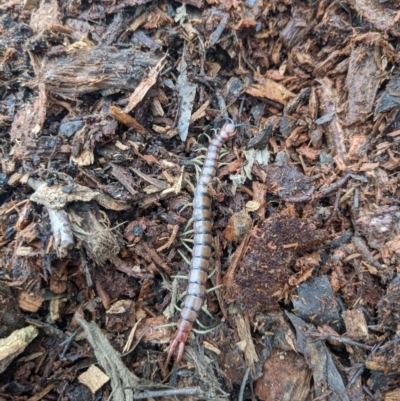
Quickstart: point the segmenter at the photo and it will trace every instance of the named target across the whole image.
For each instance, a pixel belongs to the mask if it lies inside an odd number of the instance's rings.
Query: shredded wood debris
[[[285,1],[128,0],[83,2],[12,0],[0,4],[0,340],[7,343],[0,363],[0,399],[69,399],[71,394],[83,401],[94,398],[126,400],[164,398],[236,400],[328,400],[355,401],[398,400],[400,353],[398,338],[400,319],[400,56],[400,6],[397,0]],[[181,364],[167,367],[166,358],[184,303],[187,279],[200,276],[189,272],[194,245],[193,230],[193,197],[210,143],[226,123],[235,125],[235,137],[223,144],[211,182],[201,190],[204,207],[196,207],[212,226],[202,234],[211,251],[211,268],[201,276],[207,285],[204,306],[188,338]],[[11,337],[27,331],[26,339],[8,343]],[[203,212],[210,197],[211,216]]]

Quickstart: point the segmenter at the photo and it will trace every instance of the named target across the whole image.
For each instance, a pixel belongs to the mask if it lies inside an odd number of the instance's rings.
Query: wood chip
[[[236,314],[234,317],[238,332],[238,335],[244,345],[243,347],[244,355],[246,362],[246,366],[252,367],[255,363],[259,361],[255,348],[252,336],[249,322],[247,318],[240,314]]]
[[[342,314],[346,328],[346,335],[350,338],[356,340],[363,340],[363,341],[367,340],[369,336],[367,324],[364,314],[361,310],[355,309],[351,310],[345,311]]]
[[[0,374],[4,372],[9,365],[18,355],[22,353],[25,349],[38,334],[38,329],[34,326],[29,326],[15,331],[10,335],[6,338],[0,339]]]
[[[94,394],[106,383],[111,379],[102,372],[99,368],[92,364],[87,371],[78,376],[79,382],[87,386],[91,391]]]
[[[24,310],[30,312],[37,312],[42,305],[44,301],[44,299],[40,296],[24,291],[23,291],[19,293],[17,298],[19,307]]]
[[[124,112],[127,113],[134,109],[137,105],[144,97],[148,91],[155,83],[159,74],[162,69],[164,64],[163,64],[166,57],[166,54],[149,72],[148,74],[136,88],[129,98],[128,105],[125,107]]]
[[[221,353],[221,350],[216,347],[212,344],[206,341],[204,341],[203,344],[204,348],[205,348],[213,352],[218,355],[222,354]]]
[[[310,391],[310,381],[312,373],[308,367],[305,359],[300,355],[292,351],[283,352],[278,350],[273,350],[271,355],[268,357],[263,366],[263,376],[256,381],[255,386],[255,393],[259,399],[265,401],[288,400],[305,400]]]
[[[268,78],[264,78],[264,82],[259,84],[254,84],[245,89],[246,93],[252,96],[270,99],[284,105],[286,105],[289,100],[295,96],[295,94],[286,89],[283,85],[272,80]]]
[[[166,327],[158,328],[158,326],[162,326],[169,323],[165,316],[158,316],[156,317],[152,317],[145,320],[139,324],[137,329],[135,333],[135,339],[143,338],[142,339],[143,342],[149,342],[153,344],[163,344],[168,343],[171,337],[172,332],[170,327]]]
[[[132,117],[127,113],[122,110],[116,106],[111,106],[109,112],[111,116],[115,118],[121,123],[128,127],[132,128],[138,132],[142,134],[144,134],[147,132],[145,128],[140,124]]]

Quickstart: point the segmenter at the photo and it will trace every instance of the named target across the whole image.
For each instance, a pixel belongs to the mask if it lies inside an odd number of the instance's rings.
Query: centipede
[[[208,188],[216,174],[219,155],[222,145],[230,139],[234,137],[236,133],[236,128],[234,124],[229,123],[224,125],[217,135],[212,140],[208,148],[200,175],[195,189],[193,203],[193,229],[194,233],[192,255],[190,266],[187,289],[183,307],[180,314],[174,339],[170,347],[167,359],[167,364],[169,363],[176,349],[178,349],[177,355],[175,359],[175,365],[179,364],[183,356],[186,342],[189,334],[198,316],[203,305],[206,293],[206,285],[212,249],[212,226],[211,197],[208,192]]]

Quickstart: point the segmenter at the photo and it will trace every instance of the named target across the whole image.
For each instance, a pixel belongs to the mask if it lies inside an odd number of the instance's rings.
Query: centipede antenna
[[[187,265],[191,265],[190,264],[189,258],[188,260],[187,258],[179,249],[177,250],[180,255]]]
[[[234,121],[231,118],[223,116],[221,119],[214,121],[216,122],[229,121],[227,122],[233,125],[235,125]]]
[[[187,203],[189,204],[185,204],[179,211],[179,213],[183,212],[187,207],[193,206],[193,203]]]
[[[183,244],[187,250],[191,253],[192,253],[192,249],[181,239],[182,246]]]

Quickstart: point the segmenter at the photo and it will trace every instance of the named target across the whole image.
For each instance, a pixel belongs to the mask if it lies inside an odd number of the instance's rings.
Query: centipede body
[[[208,188],[216,174],[219,155],[222,145],[228,140],[234,137],[236,133],[234,124],[225,124],[218,134],[210,143],[199,179],[195,189],[193,204],[193,219],[194,241],[187,290],[187,294],[184,301],[184,305],[177,326],[177,330],[169,351],[167,359],[167,364],[178,346],[178,354],[175,360],[175,364],[179,363],[183,356],[185,343],[203,305],[206,292],[206,284],[210,262],[211,253],[212,237],[211,230],[212,226],[211,207],[211,197],[208,192]]]

